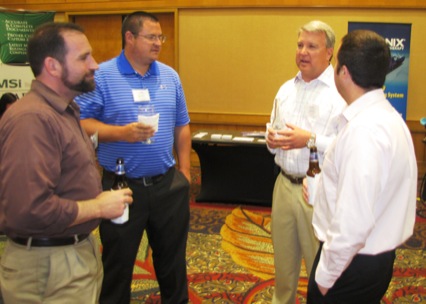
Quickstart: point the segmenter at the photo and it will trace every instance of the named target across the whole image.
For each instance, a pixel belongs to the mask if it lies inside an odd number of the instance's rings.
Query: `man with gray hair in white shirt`
[[[305,203],[302,196],[302,182],[308,168],[310,149],[310,145],[316,145],[321,165],[325,149],[333,140],[337,133],[337,117],[346,105],[336,88],[334,81],[334,71],[330,62],[333,55],[335,40],[335,34],[331,27],[322,21],[311,21],[300,28],[297,41],[296,61],[299,71],[295,77],[285,82],[280,88],[276,96],[266,137],[268,148],[275,156],[275,162],[281,169],[274,186],[272,208],[272,238],[274,249],[275,286],[272,304],[295,304],[299,275],[303,258],[309,276],[318,246],[318,241],[315,237],[312,227],[312,207]]]

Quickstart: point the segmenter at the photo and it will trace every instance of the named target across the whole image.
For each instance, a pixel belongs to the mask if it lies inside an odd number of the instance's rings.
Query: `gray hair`
[[[335,42],[335,34],[332,28],[327,24],[321,21],[315,20],[306,24],[299,29],[298,35],[299,35],[303,32],[322,32],[325,34],[326,38],[326,47],[329,48],[334,48]]]

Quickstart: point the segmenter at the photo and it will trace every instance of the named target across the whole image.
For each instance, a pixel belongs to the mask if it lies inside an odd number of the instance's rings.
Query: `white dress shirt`
[[[373,255],[395,249],[412,235],[415,219],[417,176],[417,164],[411,135],[405,123],[399,114],[386,99],[382,90],[378,88],[363,95],[344,110],[341,118],[346,123],[325,153],[321,176],[319,180],[314,208],[313,223],[316,236],[324,243],[315,276],[316,283],[330,289],[357,253]]]
[[[300,128],[311,132],[316,133],[316,145],[318,150],[321,166],[323,153],[327,146],[333,141],[338,130],[337,129],[338,118],[346,104],[338,92],[335,85],[333,68],[330,64],[327,69],[316,79],[308,83],[303,80],[300,72],[292,79],[283,84],[280,88],[276,96],[273,110],[271,116],[272,123],[277,115],[282,119],[281,124],[290,123]],[[288,150],[274,149],[267,148],[273,153],[276,154],[275,159],[276,164],[286,171],[286,173],[297,176],[305,176],[309,163],[309,149],[305,148]],[[276,114],[275,105],[278,105],[278,114]]]

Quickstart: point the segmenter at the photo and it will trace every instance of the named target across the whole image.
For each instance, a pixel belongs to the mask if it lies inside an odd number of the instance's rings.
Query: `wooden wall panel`
[[[123,0],[119,1],[107,0],[0,0],[0,6],[12,8],[23,8],[31,10],[81,11],[118,10],[152,9],[169,8],[203,8],[258,7],[296,7],[300,8],[305,7],[322,7],[353,8],[426,8],[426,1],[422,0],[359,0],[355,1],[351,0],[257,0],[156,0]]]
[[[167,37],[167,41],[163,44],[159,59],[162,62],[172,67],[176,70],[178,70],[177,37],[177,29],[176,16],[175,12],[156,12],[152,12],[159,18],[163,34]]]
[[[93,55],[97,62],[100,63],[118,55],[122,49],[121,36],[121,31],[122,15],[118,14],[112,15],[78,15],[73,17],[73,22],[82,26],[85,30],[86,35],[91,43],[93,50]]]

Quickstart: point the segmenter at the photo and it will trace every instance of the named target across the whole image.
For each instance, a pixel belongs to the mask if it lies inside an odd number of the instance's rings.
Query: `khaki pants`
[[[312,222],[313,208],[305,202],[302,196],[302,186],[293,184],[281,174],[277,178],[274,188],[272,211],[272,238],[274,249],[275,279],[275,286],[272,304],[294,304],[297,290],[302,258],[304,258],[308,276],[309,276],[319,244],[313,232]]]
[[[55,303],[86,304],[98,303],[103,275],[103,270],[100,257],[99,243],[92,234],[87,239],[75,245],[51,247],[32,247],[28,248],[8,240],[0,262],[0,284],[3,298],[5,304]]]

